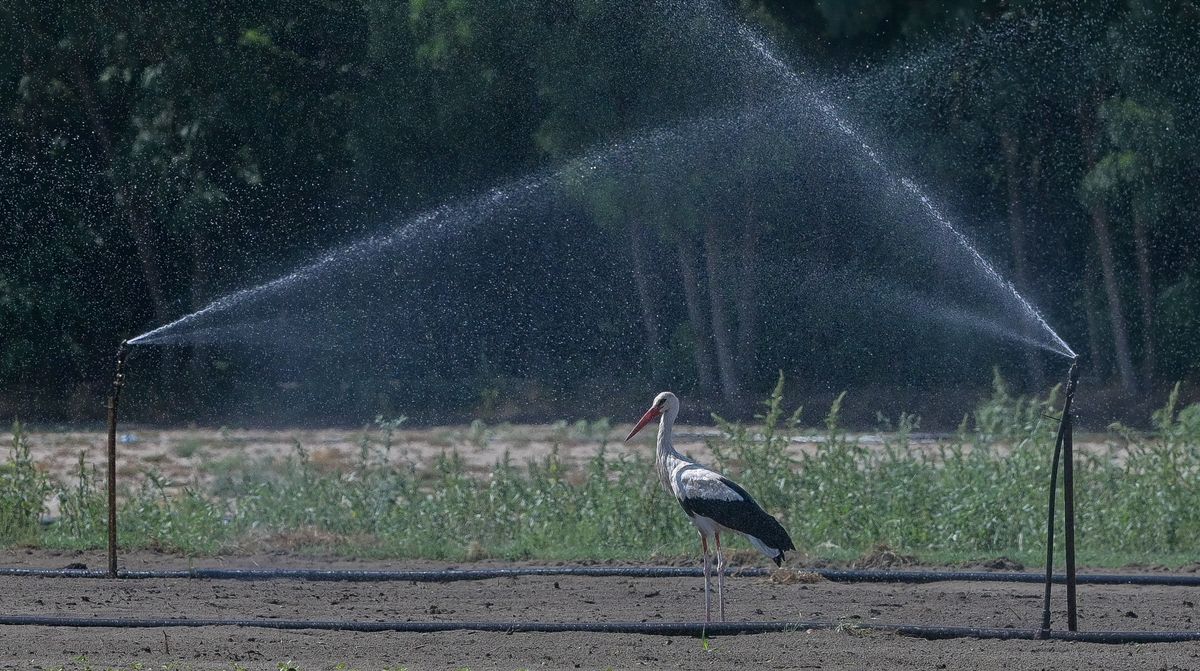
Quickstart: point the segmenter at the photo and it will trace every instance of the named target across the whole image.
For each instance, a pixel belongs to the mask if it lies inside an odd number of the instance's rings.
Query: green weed
[[[185,438],[173,446],[173,451],[178,457],[185,458],[190,458],[197,455],[204,446],[203,441],[195,438]]]
[[[217,478],[176,484],[150,470],[121,492],[122,545],[203,554],[267,543],[274,547],[379,557],[580,559],[585,558],[651,558],[695,553],[695,537],[675,502],[659,489],[649,451],[612,453],[607,447],[608,421],[559,425],[557,439],[599,441],[597,453],[581,466],[565,464],[556,449],[543,458],[519,465],[505,455],[486,476],[469,471],[456,448],[476,449],[492,432],[482,422],[458,437],[434,463],[396,465],[388,458],[397,422],[376,421],[385,432],[383,443],[365,443],[359,461],[338,471],[316,467],[299,443],[285,458],[210,460],[201,466]],[[801,426],[801,410],[786,405],[782,376],[751,427],[715,418],[721,434],[709,442],[715,466],[741,481],[789,529],[799,548],[833,559],[849,559],[879,544],[932,561],[1004,556],[1040,564],[1047,485],[1056,424],[1057,389],[1045,398],[1016,398],[997,374],[992,396],[964,419],[957,433],[935,446],[911,443],[920,419],[910,415],[881,421],[889,430],[881,445],[864,445],[841,425],[842,395],[830,407],[817,431]],[[1180,409],[1176,392],[1145,433],[1114,425],[1113,436],[1124,443],[1121,452],[1076,454],[1077,541],[1081,562],[1098,563],[1195,558],[1200,529],[1200,404]],[[104,546],[104,499],[99,474],[81,458],[72,481],[53,486],[31,460],[18,426],[8,462],[0,466],[0,542],[78,548]],[[46,529],[38,524],[45,498],[53,489],[60,499],[61,519]],[[800,437],[818,446],[804,454],[792,448]]]
[[[19,422],[14,422],[8,462],[0,464],[0,538],[12,543],[32,543],[37,537],[40,519],[46,498],[51,493],[51,485],[47,477],[33,462]]]

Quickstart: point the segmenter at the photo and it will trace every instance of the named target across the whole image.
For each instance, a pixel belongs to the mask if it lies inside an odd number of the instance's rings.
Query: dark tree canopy
[[[204,308],[222,297],[296,274],[186,319],[135,350],[131,413],[149,421],[361,422],[378,414],[404,413],[432,421],[482,414],[527,419],[611,413],[663,386],[705,401],[691,406],[747,415],[781,369],[816,404],[845,388],[864,399],[862,416],[907,409],[949,425],[967,408],[961,393],[988,388],[995,365],[1027,391],[1044,390],[1066,371],[1050,326],[1081,356],[1089,384],[1117,400],[1102,420],[1141,410],[1166,386],[1200,371],[1200,39],[1200,4],[1143,0],[1080,3],[862,0],[757,1],[449,0],[133,4],[119,1],[0,5],[0,414],[45,421],[81,421],[98,417],[116,344]],[[957,238],[958,232],[1003,279],[995,283]],[[1018,293],[1042,312],[1045,330],[1014,296]]]

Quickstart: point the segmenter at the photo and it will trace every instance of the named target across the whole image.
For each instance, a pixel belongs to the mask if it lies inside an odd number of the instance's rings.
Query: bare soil
[[[280,669],[280,662],[293,662],[301,669],[406,667],[410,669],[629,668],[708,669],[798,668],[811,669],[1200,669],[1200,643],[1116,645],[1031,641],[953,640],[929,641],[855,629],[718,637],[705,643],[695,638],[608,634],[499,634],[464,631],[427,634],[284,631],[250,628],[104,629],[0,626],[0,665],[4,668],[129,668],[137,662],[148,668],[222,668]],[[109,617],[263,618],[374,621],[611,621],[658,622],[693,621],[703,616],[702,582],[697,579],[527,577],[452,583],[339,583],[294,581],[126,580],[0,577],[5,613]],[[772,578],[730,577],[727,588],[728,620],[800,620],[1028,628],[1040,621],[1040,585],[950,582],[921,585],[847,584],[802,580],[787,572]],[[1080,592],[1080,627],[1086,630],[1195,630],[1200,588],[1084,585]],[[280,554],[194,560],[197,566],[428,569],[468,566],[427,561],[367,562]],[[104,566],[100,553],[60,553],[19,549],[0,552],[0,566],[61,566],[82,563],[94,568]],[[187,567],[188,559],[153,553],[131,553],[122,559],[127,569]],[[1063,622],[1062,593],[1058,588],[1056,622]]]
[[[455,450],[469,468],[486,473],[506,454],[516,464],[543,459],[554,450],[568,463],[581,463],[596,454],[602,443],[611,455],[638,450],[653,451],[655,432],[644,432],[627,445],[622,440],[632,425],[622,424],[601,432],[597,427],[582,431],[574,425],[501,425],[487,427],[443,426],[393,431],[391,450],[384,455],[385,432],[372,426],[361,429],[276,429],[119,427],[118,471],[121,476],[136,476],[150,468],[175,482],[206,482],[222,474],[222,463],[232,469],[253,461],[268,465],[293,453],[298,445],[304,447],[313,463],[332,470],[352,466],[362,457],[364,443],[370,450],[372,459],[384,458],[396,464],[411,462],[427,464],[446,450]],[[92,431],[25,431],[25,437],[35,461],[58,479],[72,479],[81,455],[87,464],[103,465],[106,459],[106,434],[101,426]],[[675,447],[707,463],[712,456],[706,442],[720,433],[712,426],[678,426],[675,435]],[[1077,435],[1076,450],[1122,458],[1123,449],[1113,435]],[[913,449],[934,451],[950,437],[942,434],[911,434],[909,442]],[[817,451],[822,436],[795,436],[791,450],[796,455]],[[867,448],[883,445],[886,435],[857,432],[849,437]],[[0,429],[0,446],[11,443],[11,433]]]

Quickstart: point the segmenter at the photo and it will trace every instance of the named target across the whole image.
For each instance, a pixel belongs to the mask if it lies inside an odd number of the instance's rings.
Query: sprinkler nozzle
[[[116,356],[116,372],[113,384],[114,389],[118,390],[124,385],[124,368],[129,350],[129,345],[128,340],[124,340],[119,345]]]
[[[1067,393],[1070,394],[1074,392],[1079,380],[1079,357],[1077,356],[1073,358],[1069,371]]]

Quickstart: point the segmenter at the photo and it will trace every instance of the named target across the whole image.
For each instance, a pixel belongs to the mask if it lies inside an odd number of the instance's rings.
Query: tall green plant
[[[45,508],[45,500],[52,490],[48,478],[34,463],[20,423],[14,421],[8,462],[0,464],[0,541],[8,544],[30,542],[36,538],[41,515]]]

